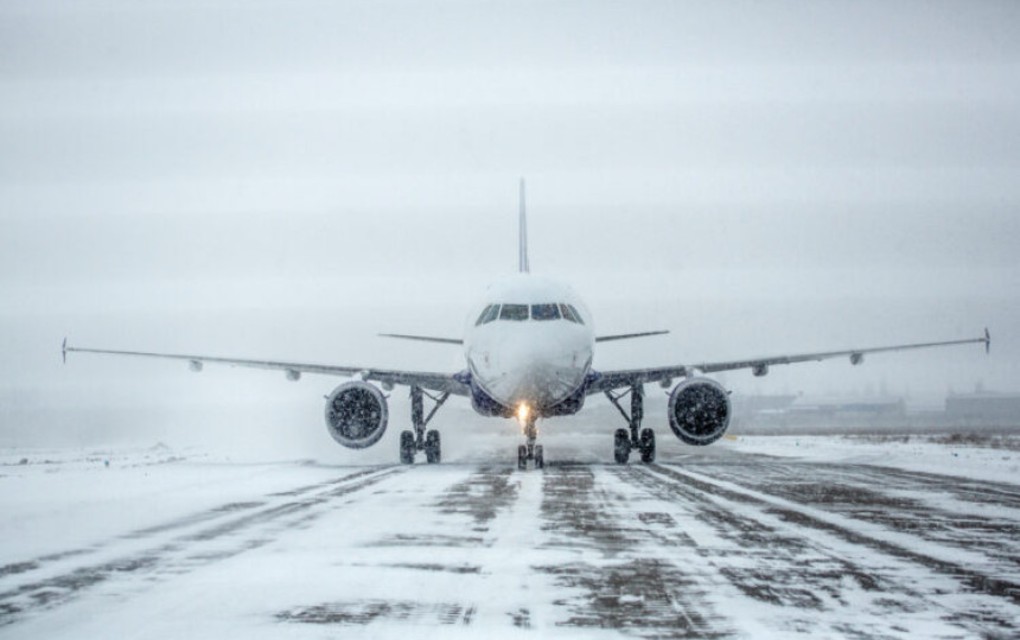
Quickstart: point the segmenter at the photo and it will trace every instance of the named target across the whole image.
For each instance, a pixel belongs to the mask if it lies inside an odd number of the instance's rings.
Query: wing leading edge
[[[685,377],[702,373],[714,373],[742,369],[752,369],[755,375],[766,375],[770,366],[813,361],[819,361],[841,357],[849,357],[852,365],[863,363],[864,355],[869,354],[978,343],[984,344],[987,352],[991,341],[989,331],[985,329],[984,335],[978,338],[856,349],[777,356],[734,361],[599,372],[587,390],[589,394],[598,393],[618,388],[653,382],[668,382],[674,378]]]
[[[188,362],[192,370],[200,371],[205,363],[284,371],[289,380],[298,380],[302,374],[306,373],[341,376],[360,376],[363,380],[375,381],[385,385],[417,386],[437,392],[448,392],[454,395],[469,395],[469,387],[455,375],[433,372],[418,372],[347,366],[265,360],[230,358],[211,356],[130,351],[84,348],[69,346],[65,338],[62,348],[62,352],[65,362],[67,353],[86,353],[168,359]]]

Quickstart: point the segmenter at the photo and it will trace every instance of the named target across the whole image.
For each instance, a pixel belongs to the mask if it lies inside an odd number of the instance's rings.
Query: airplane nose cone
[[[576,390],[583,380],[586,362],[573,350],[548,345],[533,344],[512,351],[501,364],[505,374],[495,390],[500,395],[502,400],[511,406],[515,406],[523,402],[541,408],[555,405]]]

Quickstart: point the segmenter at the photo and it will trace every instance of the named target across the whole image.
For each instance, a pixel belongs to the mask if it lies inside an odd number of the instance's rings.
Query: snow
[[[994,482],[1020,483],[1020,436],[991,436],[974,439],[979,442],[985,439],[994,443],[1008,443],[1009,448],[981,446],[964,440],[958,443],[947,442],[947,436],[906,436],[741,436],[727,439],[723,445],[743,453],[753,453],[816,462],[856,463],[889,467],[918,472],[947,475]]]
[[[736,437],[698,450],[661,437],[659,464],[604,465],[612,443],[607,434],[544,436],[550,466],[543,471],[517,471],[509,438],[481,434],[459,438],[442,465],[347,464],[321,460],[248,460],[217,453],[168,448],[0,451],[0,536],[0,634],[9,637],[244,638],[373,637],[746,637],[974,637],[1016,634],[1020,605],[1012,594],[1020,582],[1013,541],[1020,524],[1020,497],[1013,450],[920,440],[875,442],[839,437]]]

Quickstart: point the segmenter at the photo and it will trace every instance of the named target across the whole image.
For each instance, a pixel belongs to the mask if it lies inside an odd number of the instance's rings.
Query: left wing
[[[65,337],[62,347],[62,352],[65,362],[67,353],[73,352],[157,358],[187,361],[192,371],[201,371],[205,363],[223,364],[231,366],[236,366],[284,371],[288,379],[297,381],[303,373],[346,376],[358,375],[365,380],[375,381],[385,385],[396,385],[417,386],[437,392],[448,392],[454,395],[469,395],[469,388],[458,375],[432,372],[416,372],[358,367],[247,359],[228,358],[211,356],[157,353],[83,348],[69,346]]]
[[[822,360],[849,356],[851,364],[856,365],[862,363],[865,354],[888,352],[977,343],[984,343],[987,352],[990,347],[990,334],[986,328],[983,336],[978,338],[903,345],[778,356],[734,361],[660,367],[653,368],[597,372],[596,376],[588,388],[588,394],[599,393],[618,388],[653,382],[668,382],[674,378],[691,376],[700,373],[711,373],[750,368],[757,377],[767,374],[770,366]]]
[[[463,345],[463,340],[461,339],[427,336],[400,334],[382,333],[378,336],[410,340],[448,344]]]

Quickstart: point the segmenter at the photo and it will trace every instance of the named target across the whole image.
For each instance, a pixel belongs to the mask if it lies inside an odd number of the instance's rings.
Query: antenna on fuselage
[[[526,216],[525,193],[525,179],[522,177],[519,184],[519,273],[530,273],[530,269],[527,248],[527,229]]]

